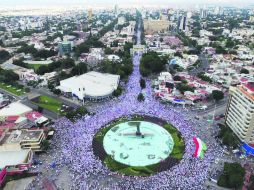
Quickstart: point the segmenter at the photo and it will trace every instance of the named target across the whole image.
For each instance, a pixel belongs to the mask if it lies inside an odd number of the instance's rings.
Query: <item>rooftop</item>
[[[27,163],[28,157],[29,154],[31,150],[20,150],[18,151],[0,151],[0,156],[1,160],[0,165],[0,169],[5,168],[3,167],[9,166]]]
[[[0,144],[4,144],[19,143],[22,141],[34,141],[38,140],[43,132],[43,130],[16,130],[9,133],[7,133],[3,139]]]
[[[252,92],[254,92],[254,82],[249,82],[245,84],[242,85]]]
[[[102,96],[107,95],[111,93],[117,88],[120,76],[118,75],[106,74],[92,71],[92,72],[87,73],[79,76],[76,76],[60,81],[60,85],[58,88],[63,91],[72,91],[72,89],[79,88],[84,88],[84,93],[89,96]]]
[[[32,111],[32,109],[31,108],[24,105],[19,102],[16,102],[12,103],[5,107],[0,110],[0,117],[17,116],[19,116]]]

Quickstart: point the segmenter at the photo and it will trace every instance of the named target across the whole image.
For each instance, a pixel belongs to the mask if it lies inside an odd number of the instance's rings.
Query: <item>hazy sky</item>
[[[118,4],[119,6],[124,5],[138,4],[142,5],[146,4],[147,5],[181,5],[208,4],[226,4],[230,5],[237,4],[239,5],[254,4],[254,0],[0,0],[0,6],[48,6],[65,5],[94,5],[109,6],[113,6],[114,4]]]

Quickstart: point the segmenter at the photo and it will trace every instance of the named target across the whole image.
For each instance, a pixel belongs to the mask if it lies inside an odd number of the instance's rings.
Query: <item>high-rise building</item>
[[[178,16],[177,27],[177,31],[180,31],[181,23],[182,19],[181,15],[179,18]]]
[[[185,31],[186,29],[187,21],[187,17],[185,16],[183,17],[182,26],[182,30]]]
[[[200,18],[204,19],[205,18],[206,18],[208,14],[206,9],[201,9],[200,12]]]
[[[144,19],[144,29],[146,34],[149,34],[160,31],[167,30],[169,29],[171,22],[163,15],[161,20],[154,20],[150,18],[148,19]]]
[[[72,45],[71,42],[67,41],[64,41],[58,44],[59,54],[61,56],[71,53],[72,49]]]
[[[91,22],[92,22],[93,18],[93,13],[92,9],[89,9],[88,12],[88,21]]]
[[[119,8],[117,4],[116,4],[114,8],[114,13],[116,17],[118,16],[119,12]]]
[[[230,89],[230,93],[229,100],[226,112],[226,123],[238,137],[240,140],[244,142],[249,144],[253,144],[254,142],[254,82],[248,82],[250,83],[242,84],[243,85],[237,87],[233,87]]]

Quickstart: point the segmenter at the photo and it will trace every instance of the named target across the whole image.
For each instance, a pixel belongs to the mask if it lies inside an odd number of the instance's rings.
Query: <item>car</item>
[[[237,149],[231,151],[234,153],[234,154],[239,152],[239,150]]]
[[[219,116],[222,118],[226,117],[225,116],[225,114],[220,114]]]

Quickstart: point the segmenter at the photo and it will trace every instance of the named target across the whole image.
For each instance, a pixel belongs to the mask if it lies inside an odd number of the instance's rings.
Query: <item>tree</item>
[[[75,110],[72,110],[67,112],[66,117],[67,118],[71,121],[73,122],[76,121],[76,120],[81,118],[85,115],[89,113],[85,107],[80,107]]]
[[[38,51],[37,52],[37,48],[36,50],[33,45],[30,45],[24,44],[22,47],[17,50],[17,53],[22,53],[22,52],[26,54],[32,54],[34,57],[36,55]]]
[[[177,75],[176,74],[173,78],[174,81],[181,81],[181,77]]]
[[[229,39],[228,39],[225,46],[228,48],[231,48],[235,46],[235,42]]]
[[[36,73],[40,75],[44,75],[45,73],[49,72],[49,70],[47,66],[45,65],[41,65],[36,71]]]
[[[219,177],[218,184],[220,186],[228,188],[233,188],[237,189],[241,187],[242,187],[244,180],[245,170],[240,164],[235,162],[236,163],[229,163],[225,162],[224,165],[224,167],[223,174]]]
[[[11,70],[0,70],[0,81],[2,81],[6,83],[12,83],[19,80],[19,75],[15,73]]]
[[[183,94],[185,93],[183,92],[189,91],[194,92],[195,88],[190,86],[187,84],[183,82],[181,83],[180,83],[176,85],[176,89],[178,90]]]
[[[19,60],[15,60],[14,59],[13,64],[21,67],[28,68],[29,67],[27,63],[24,63],[22,59],[17,59]]]
[[[164,65],[167,63],[166,59],[162,58],[159,57],[158,53],[154,52],[149,52],[145,54],[144,54],[141,60],[140,67],[140,71],[142,76],[147,76],[153,73],[159,73],[164,69]]]
[[[111,48],[107,47],[108,48],[105,48],[104,52],[106,55],[113,54],[113,50]]]
[[[43,49],[45,50],[41,50],[37,52],[34,56],[38,58],[42,58],[45,59],[49,57],[50,57],[54,56],[58,53],[52,49],[50,50]]]
[[[137,99],[139,102],[146,100],[145,99],[144,95],[141,93],[139,93]]]
[[[121,95],[123,90],[122,89],[119,85],[118,88],[115,90],[114,90],[112,95],[116,97],[120,96]]]
[[[10,58],[10,56],[9,52],[4,50],[0,50],[0,63],[1,63]]]
[[[197,74],[197,77],[203,80],[204,81],[211,83],[212,83],[212,79],[210,77],[206,76],[204,72],[201,72]]]
[[[230,147],[237,148],[240,143],[239,139],[238,138],[229,127],[222,124],[219,124],[220,131],[219,132],[218,137],[222,139],[223,144]]]
[[[48,140],[43,140],[41,143],[41,150],[45,151],[49,149],[48,148],[50,147],[50,144]]]
[[[216,47],[216,54],[226,54],[227,53],[225,49],[221,46],[217,46],[219,47]]]
[[[74,66],[71,72],[73,76],[74,75],[79,75],[83,74],[87,72],[87,64],[85,63],[79,63],[79,64]]]
[[[111,44],[111,47],[118,47],[118,46],[119,41],[118,40],[114,40]]]
[[[48,82],[48,89],[50,89],[52,91],[54,89],[54,85],[50,82]]]
[[[240,71],[241,74],[249,74],[249,70],[248,70],[244,68],[243,67]]]
[[[38,105],[37,110],[38,112],[42,113],[44,109],[43,107],[39,106]]]
[[[30,88],[26,87],[28,88],[25,88],[25,92],[29,93],[30,92]]]
[[[53,93],[57,95],[60,95],[61,94],[61,90],[57,89],[53,89]]]
[[[239,23],[239,21],[234,19],[235,18],[230,18],[232,19],[229,19],[228,23],[230,32],[233,32],[231,31],[235,28],[238,28],[239,26],[240,21]]]
[[[179,52],[177,52],[173,55],[176,57],[178,57],[183,58],[182,54]]]
[[[212,92],[212,96],[215,101],[218,101],[223,99],[224,97],[224,93],[222,91],[218,90],[213,90]]]
[[[142,77],[140,80],[140,86],[142,89],[146,88],[146,83],[144,79]]]

